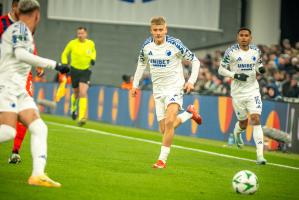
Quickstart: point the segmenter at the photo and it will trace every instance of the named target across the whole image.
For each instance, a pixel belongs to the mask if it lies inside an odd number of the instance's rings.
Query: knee
[[[40,118],[32,122],[29,126],[29,130],[31,133],[32,134],[46,133],[48,132],[48,128],[46,124],[45,124]]]
[[[248,124],[248,120],[243,120],[245,121],[239,121],[239,125],[242,130],[243,128],[243,130],[247,128]]]
[[[175,118],[169,118],[165,120],[165,128],[166,126],[169,130],[169,128],[173,128],[174,126]]]
[[[14,127],[7,125],[4,124],[0,125],[0,134],[2,134],[6,136],[7,140],[10,140],[14,138],[16,134],[16,129]]]
[[[255,115],[251,115],[251,121],[252,125],[260,125],[260,117],[261,116],[257,115],[253,114]]]
[[[165,131],[165,130],[164,126],[163,128],[161,127],[160,126],[160,131],[163,135]]]

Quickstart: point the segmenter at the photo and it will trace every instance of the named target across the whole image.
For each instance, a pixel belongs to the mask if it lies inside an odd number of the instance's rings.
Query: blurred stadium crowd
[[[281,45],[274,45],[270,46],[262,45],[258,45],[262,53],[263,62],[267,72],[263,75],[258,74],[257,78],[260,85],[262,97],[264,99],[280,101],[299,102],[299,40],[293,47],[288,39],[284,39]],[[194,93],[199,94],[229,96],[230,92],[230,85],[231,81],[230,78],[226,78],[218,75],[218,70],[224,51],[217,50],[212,54],[208,54],[203,58],[199,58],[201,62],[201,66],[197,82],[195,85]],[[145,72],[141,81],[141,89],[151,89],[151,84],[149,72]],[[191,65],[187,62],[183,62],[185,80],[186,79],[187,81],[191,73]],[[123,77],[123,83],[129,83],[132,77],[125,75]]]

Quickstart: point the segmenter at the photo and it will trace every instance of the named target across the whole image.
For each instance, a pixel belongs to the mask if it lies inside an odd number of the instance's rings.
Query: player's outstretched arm
[[[221,64],[220,63],[220,67],[218,69],[218,73],[223,76],[228,77],[241,81],[246,81],[249,76],[243,73],[238,74],[233,72],[232,72],[226,68]]]
[[[218,69],[218,73],[223,76],[227,77],[234,78],[235,73],[233,72],[232,72],[221,65],[220,66]]]
[[[33,66],[38,66],[43,68],[47,68],[54,69],[62,73],[66,73],[70,70],[69,69],[68,65],[64,65],[56,62],[56,61],[38,56],[35,55],[29,52],[23,48],[16,48],[15,51],[15,55],[17,59]]]

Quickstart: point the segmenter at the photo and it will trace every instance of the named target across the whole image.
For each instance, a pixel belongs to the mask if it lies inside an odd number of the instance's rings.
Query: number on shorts
[[[261,105],[262,103],[260,99],[260,96],[256,96],[254,97],[255,101],[255,102],[257,106],[257,108],[261,108]]]

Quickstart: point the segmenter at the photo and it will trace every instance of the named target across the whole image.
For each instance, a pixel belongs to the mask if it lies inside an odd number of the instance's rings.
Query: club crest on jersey
[[[171,51],[170,50],[166,50],[166,54],[167,56],[171,56]]]
[[[254,55],[252,58],[253,61],[256,61],[256,57]]]
[[[148,55],[153,55],[152,51],[150,51]]]
[[[242,61],[241,57],[238,57],[237,62]]]

